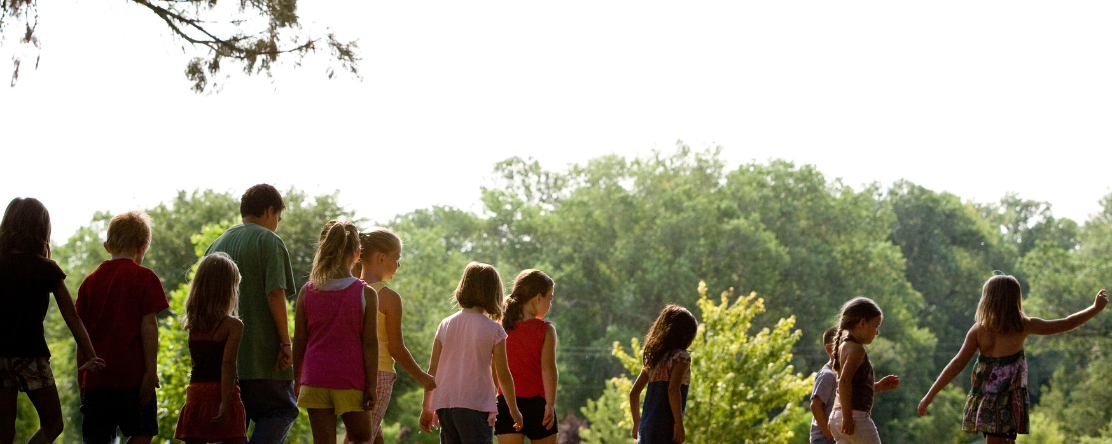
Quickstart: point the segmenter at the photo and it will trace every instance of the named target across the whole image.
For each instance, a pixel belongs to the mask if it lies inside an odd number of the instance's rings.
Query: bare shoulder
[[[224,322],[223,328],[230,333],[235,332],[242,332],[244,326],[243,321],[236,317],[229,316]]]
[[[379,310],[384,313],[393,312],[399,310],[402,305],[400,295],[395,291],[388,287],[384,287],[377,292],[379,300]]]

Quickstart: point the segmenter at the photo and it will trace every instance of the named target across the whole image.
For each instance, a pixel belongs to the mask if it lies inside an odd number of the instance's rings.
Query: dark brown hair
[[[1021,306],[1022,292],[1021,287],[1017,279],[1009,275],[995,275],[986,281],[983,286],[982,293],[975,316],[975,321],[989,331],[1002,334],[1009,334],[1023,332],[1028,319]]]
[[[496,268],[491,265],[472,261],[466,266],[460,281],[454,293],[454,297],[458,305],[462,308],[480,307],[484,309],[495,322],[502,318],[502,302],[504,290],[500,276]]]
[[[834,349],[832,354],[833,364],[833,369],[840,372],[841,364],[839,360],[839,350],[845,336],[844,332],[863,320],[868,322],[877,317],[883,315],[882,311],[876,303],[869,298],[861,297],[857,297],[845,303],[841,309],[834,342]]]
[[[191,285],[184,306],[184,314],[181,321],[183,330],[191,330],[208,331],[217,327],[219,322],[226,316],[232,315],[237,311],[240,274],[237,265],[226,253],[217,252],[205,256],[201,259]]]
[[[660,313],[645,338],[643,353],[643,363],[646,368],[652,368],[658,364],[673,350],[685,350],[690,346],[696,335],[698,327],[695,317],[686,309],[678,305],[668,304]]]
[[[542,271],[534,269],[527,269],[520,272],[515,281],[510,294],[505,299],[502,323],[505,330],[510,331],[516,328],[515,323],[523,317],[523,306],[538,295],[545,295],[554,288],[554,281]]]
[[[131,250],[137,251],[150,243],[151,237],[150,217],[143,211],[130,211],[115,216],[110,221],[107,232],[106,245],[113,254]]]
[[[50,237],[51,229],[49,213],[44,205],[35,198],[14,198],[7,207],[0,225],[0,254],[9,254],[15,251],[36,254],[50,258]]]
[[[331,220],[323,227],[317,251],[313,260],[310,278],[312,285],[319,289],[333,276],[340,275],[349,270],[359,250],[359,231],[351,222],[335,220]]]
[[[268,208],[273,207],[275,211],[283,211],[285,207],[281,194],[274,186],[267,184],[259,184],[251,187],[245,192],[241,198],[240,212],[242,217],[252,216],[257,217],[262,217]]]
[[[825,330],[823,337],[823,346],[834,343],[838,328],[837,326],[832,326]]]

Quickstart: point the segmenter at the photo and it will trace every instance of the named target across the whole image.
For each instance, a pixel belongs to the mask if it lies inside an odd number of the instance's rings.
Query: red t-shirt
[[[145,368],[140,331],[141,318],[145,315],[160,312],[169,306],[159,279],[152,270],[136,264],[132,259],[118,259],[104,262],[81,283],[75,308],[89,335],[98,357],[105,359],[106,368],[99,374],[84,372],[80,375],[82,388],[109,389],[134,388],[141,384]]]
[[[508,365],[514,382],[516,397],[527,398],[538,396],[544,396],[544,388],[541,364],[542,351],[547,329],[551,322],[540,319],[532,319],[524,321],[516,321],[515,329],[507,332],[508,336],[506,340],[507,356]]]

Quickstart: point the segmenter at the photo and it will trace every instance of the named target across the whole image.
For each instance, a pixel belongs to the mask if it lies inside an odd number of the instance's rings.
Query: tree
[[[319,51],[327,51],[330,64],[326,74],[331,79],[338,69],[358,75],[357,65],[359,60],[356,42],[339,40],[331,30],[326,35],[311,35],[302,29],[297,12],[298,0],[242,0],[233,5],[227,0],[129,0],[130,4],[144,8],[165,25],[172,35],[204,53],[205,57],[194,57],[187,63],[185,75],[193,84],[192,89],[198,93],[220,87],[214,79],[227,62],[240,66],[246,75],[265,73],[268,77],[280,57],[293,57],[295,67],[309,54]],[[19,44],[40,48],[36,32],[38,21],[38,0],[0,0],[0,45],[8,34],[18,35]],[[14,64],[11,85],[16,85],[22,62],[21,57],[13,57]]]
[[[696,444],[732,442],[786,443],[793,436],[791,429],[802,399],[809,393],[813,379],[793,372],[791,349],[802,333],[793,329],[794,318],[780,319],[773,328],[763,328],[753,336],[749,335],[753,319],[764,310],[763,301],[754,294],[733,299],[733,290],[722,293],[719,304],[707,298],[706,284],[700,281],[698,305],[702,322],[690,350],[693,357],[691,368],[692,377],[684,421],[689,441]],[[616,402],[632,385],[624,376],[610,382],[603,395],[583,411],[594,428],[597,423],[608,436],[614,435],[618,408],[628,409],[628,400],[623,403]],[[631,354],[615,342],[613,353],[630,373],[640,372],[642,347],[635,337],[631,342]],[[628,437],[632,426],[630,421],[621,431]],[[628,418],[628,410],[621,412]],[[583,436],[593,436],[592,431]]]

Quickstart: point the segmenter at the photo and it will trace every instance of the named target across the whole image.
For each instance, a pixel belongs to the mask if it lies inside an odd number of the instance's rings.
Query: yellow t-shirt
[[[386,316],[380,311],[378,311],[377,327],[378,337],[378,372],[396,373],[394,367],[395,362],[390,354],[388,346],[389,345],[386,324]],[[377,292],[381,291],[387,285],[383,282],[368,284]]]

